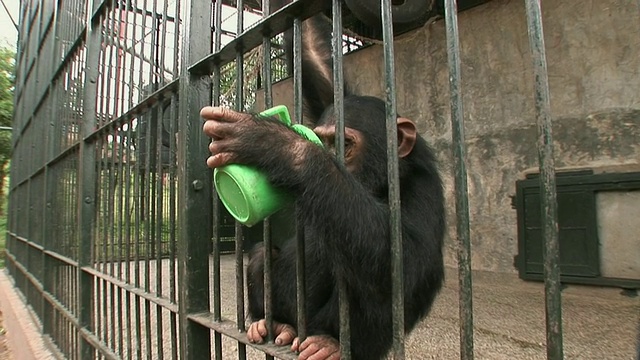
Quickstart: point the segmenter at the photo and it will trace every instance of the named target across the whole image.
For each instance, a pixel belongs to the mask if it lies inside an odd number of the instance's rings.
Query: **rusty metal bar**
[[[454,158],[455,181],[456,217],[456,226],[458,242],[458,249],[457,254],[458,260],[460,332],[460,352],[462,360],[472,360],[474,356],[473,343],[473,322],[472,285],[470,247],[469,214],[467,175],[466,166],[466,149],[464,129],[463,105],[461,91],[460,60],[460,52],[457,17],[457,0],[445,0],[445,10],[447,47],[449,71],[450,100],[452,128],[452,142]]]
[[[389,202],[389,228],[391,256],[392,302],[392,326],[393,340],[392,351],[394,359],[404,359],[405,355],[404,340],[404,309],[403,266],[403,254],[400,191],[397,128],[397,112],[395,74],[393,27],[391,8],[391,0],[381,0],[384,53],[385,81],[384,85],[386,117],[387,149],[387,166],[389,190],[388,196]]]
[[[344,164],[344,90],[343,67],[342,44],[342,1],[338,0],[333,0],[332,5],[332,27],[333,31],[332,42],[333,72],[334,98],[335,133],[335,144],[336,154],[340,163]],[[348,291],[346,281],[339,275],[336,280],[338,284],[339,294],[340,341],[341,355],[341,359],[346,360],[351,360],[351,331],[350,327]]]
[[[532,58],[535,82],[534,94],[538,135],[537,144],[539,160],[540,178],[541,214],[543,220],[542,235],[545,240],[543,253],[544,261],[544,271],[546,323],[547,358],[551,360],[563,359],[561,292],[557,204],[556,193],[555,165],[553,148],[552,125],[550,98],[541,8],[540,0],[526,0],[526,7],[529,41]]]

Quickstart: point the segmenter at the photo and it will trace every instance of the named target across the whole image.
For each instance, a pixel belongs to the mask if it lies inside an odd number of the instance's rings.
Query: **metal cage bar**
[[[470,360],[474,359],[473,342],[473,321],[471,263],[470,251],[471,247],[469,224],[469,215],[468,192],[466,164],[466,148],[464,130],[463,104],[461,90],[460,52],[457,17],[457,0],[445,0],[445,11],[449,73],[450,99],[452,130],[452,144],[454,156],[455,178],[456,224],[458,246],[457,247],[459,286],[460,342],[460,352],[462,360]]]
[[[180,343],[182,359],[211,359],[210,333],[208,329],[190,319],[189,314],[209,311],[209,296],[210,292],[208,271],[201,271],[209,267],[209,244],[212,228],[212,195],[211,191],[212,175],[202,159],[206,158],[208,139],[202,134],[199,115],[200,107],[211,102],[210,81],[205,77],[196,76],[187,69],[194,62],[210,53],[209,46],[202,46],[203,43],[211,43],[210,19],[211,2],[184,1],[182,12],[183,26],[181,63],[180,86],[180,109],[178,161],[181,165],[178,169],[178,208],[181,215],[179,225],[182,246],[178,247],[178,270],[179,283],[183,287],[179,298]]]
[[[387,148],[387,165],[389,193],[388,191],[389,211],[390,246],[392,289],[392,323],[393,343],[392,350],[394,359],[404,359],[405,355],[404,340],[404,297],[403,274],[403,244],[401,214],[398,146],[396,88],[393,31],[393,27],[391,7],[391,0],[382,0],[381,5],[384,48],[384,60],[385,80],[384,85],[386,116]]]
[[[544,220],[542,228],[542,235],[544,239],[544,248],[543,252],[544,268],[546,324],[547,358],[553,360],[563,359],[561,291],[559,256],[559,247],[555,165],[553,143],[549,84],[542,21],[541,5],[539,0],[526,0],[526,9],[529,39],[535,82],[534,96],[538,131],[537,147],[538,151],[540,176],[541,215]]]
[[[292,27],[294,48],[294,119],[302,123],[301,50],[302,21],[328,7],[320,1],[297,0],[271,13],[269,0],[224,2],[225,8],[235,5],[236,33],[222,29],[223,2],[138,0],[39,2],[23,2],[20,14],[21,31],[17,59],[15,119],[13,148],[15,165],[11,172],[7,267],[60,354],[71,359],[159,358],[223,359],[223,336],[237,343],[237,358],[247,359],[247,346],[266,353],[266,358],[294,359],[296,355],[273,344],[272,333],[263,346],[248,343],[245,332],[244,255],[245,241],[242,227],[235,223],[236,322],[223,319],[221,307],[221,205],[211,186],[212,172],[203,164],[209,139],[202,135],[199,111],[204,104],[231,104],[239,111],[247,111],[254,100],[253,82],[247,80],[251,54],[262,45],[261,81],[266,109],[273,105],[272,82],[281,76],[271,51],[278,49],[277,34]],[[534,94],[536,112],[544,240],[547,358],[563,359],[563,351],[557,207],[549,89],[540,0],[525,1],[535,85]],[[471,360],[474,356],[468,193],[457,10],[458,0],[444,0],[455,182],[461,359]],[[387,129],[393,300],[393,358],[404,358],[403,278],[396,125],[396,98],[391,0],[381,0]],[[342,19],[343,1],[332,0],[334,93],[337,155],[344,162],[344,99]],[[298,223],[296,273],[298,337],[306,339],[304,229]],[[263,229],[265,252],[265,316],[269,325],[273,322],[271,306],[279,294],[271,294],[271,222],[266,219]],[[349,313],[344,281],[340,283],[340,334],[343,359],[350,359]],[[226,100],[221,92],[221,81],[234,67],[235,93]],[[245,27],[244,16],[259,13],[249,7],[262,7],[261,21]]]

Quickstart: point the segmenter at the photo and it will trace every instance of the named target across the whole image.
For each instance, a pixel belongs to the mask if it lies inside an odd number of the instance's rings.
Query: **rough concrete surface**
[[[515,183],[530,169],[538,167],[533,68],[528,39],[525,1],[493,0],[459,14],[461,73],[461,93],[463,97],[472,244],[472,263],[475,269],[516,273],[513,260],[518,251],[517,214],[511,206],[511,196],[515,194]],[[640,84],[640,24],[637,19],[640,12],[636,3],[628,0],[596,0],[574,1],[542,0],[542,9],[551,99],[556,168],[560,170],[609,168],[614,172],[638,171],[640,162],[640,99],[637,95]],[[449,219],[455,219],[454,182],[454,164],[452,152],[448,61],[444,20],[439,20],[394,39],[398,113],[415,121],[421,133],[433,147],[439,161],[446,189]],[[385,77],[382,45],[374,45],[344,56],[344,77],[353,92],[385,98],[383,83]],[[283,81],[273,87],[273,103],[294,106],[290,81]],[[446,260],[451,267],[456,265],[455,221],[449,221]],[[637,240],[627,251],[637,255],[640,244]],[[258,109],[263,109],[260,96],[256,96]]]
[[[19,296],[11,280],[7,275],[3,268],[0,272],[0,318],[0,360],[7,360],[11,359],[22,360],[40,360],[55,359],[44,343],[36,321],[23,302],[23,298]],[[3,341],[6,341],[7,349],[3,352]]]
[[[544,288],[543,283],[525,282],[510,274],[475,271],[474,276],[474,324],[475,358],[491,360],[532,359],[546,359],[545,335]],[[632,297],[622,294],[621,289],[581,286],[570,286],[563,291],[563,315],[565,359],[594,360],[606,359],[617,360],[635,360],[636,328],[640,321],[640,297]],[[456,270],[449,268],[444,289],[436,301],[431,315],[412,332],[406,341],[406,358],[411,360],[434,359],[459,359],[459,339],[457,275]],[[223,316],[235,320],[234,257],[222,257],[222,306]],[[226,340],[223,348],[226,360],[235,358],[235,343]],[[250,359],[263,359],[264,355],[249,351]]]

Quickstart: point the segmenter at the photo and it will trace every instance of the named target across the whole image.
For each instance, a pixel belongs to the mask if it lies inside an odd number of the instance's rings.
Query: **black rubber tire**
[[[405,0],[404,3],[397,5],[392,5],[392,14],[394,29],[400,29],[415,24],[424,23],[434,6],[435,0]],[[365,24],[374,28],[381,28],[381,21],[380,0],[345,0],[345,2],[355,17]]]

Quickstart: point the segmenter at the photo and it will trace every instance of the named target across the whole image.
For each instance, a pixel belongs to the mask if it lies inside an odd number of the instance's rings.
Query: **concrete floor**
[[[546,359],[545,335],[544,287],[542,283],[521,281],[515,274],[505,274],[476,271],[473,274],[474,336],[475,359],[501,360],[522,359]],[[640,296],[630,297],[619,289],[570,285],[563,292],[563,303],[564,351],[565,359],[596,360],[604,359],[619,360],[637,360],[634,356],[638,334],[636,330],[640,322]],[[432,359],[459,359],[459,330],[457,269],[448,269],[445,287],[438,298],[431,313],[408,337],[406,343],[406,358],[415,360]],[[222,263],[223,289],[233,289],[234,279],[234,257],[224,257]],[[223,316],[235,320],[235,291],[223,291]],[[224,359],[235,359],[235,344],[226,342]],[[250,359],[263,359],[264,355],[250,352]]]
[[[545,359],[544,292],[542,283],[520,281],[514,274],[501,274],[475,271],[473,275],[474,291],[474,342],[476,359]],[[631,297],[622,293],[620,289],[570,285],[563,292],[563,315],[565,359],[622,359],[635,360],[634,353],[638,335],[636,329],[640,322],[640,297]],[[408,336],[406,344],[406,359],[459,359],[459,338],[457,276],[455,269],[449,269],[446,284],[435,304],[432,313]],[[13,353],[31,348],[37,349],[36,359],[46,358],[39,340],[34,338],[34,331],[37,327],[26,311],[5,273],[0,271],[0,310],[3,314],[9,347]],[[222,315],[228,319],[235,319],[235,288],[234,255],[225,255],[222,260]],[[236,343],[230,339],[225,339],[223,343],[224,359],[236,359]],[[264,355],[252,349],[248,349],[248,359],[264,359]],[[162,261],[163,274],[168,274],[169,261]],[[168,288],[168,276],[163,276],[163,290]],[[151,264],[151,275],[155,272],[155,264]],[[23,355],[14,359],[30,358]],[[171,333],[167,328],[163,334]],[[171,322],[163,321],[166,326]]]

